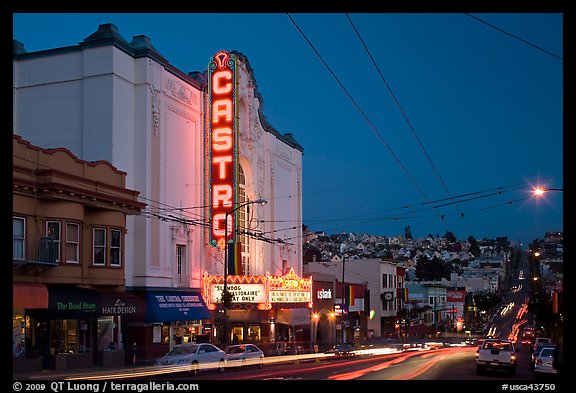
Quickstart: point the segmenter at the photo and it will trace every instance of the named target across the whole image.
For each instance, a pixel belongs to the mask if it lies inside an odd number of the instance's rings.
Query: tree
[[[478,243],[474,237],[470,235],[467,240],[470,245],[469,252],[473,254],[476,258],[477,257],[481,255],[481,251]]]
[[[417,279],[425,281],[430,280],[441,280],[441,278],[450,279],[451,265],[445,262],[440,258],[434,257],[429,261],[426,256],[422,255],[417,259],[416,274]]]
[[[303,262],[305,263],[314,262],[319,262],[323,259],[322,258],[321,250],[314,246],[305,244],[303,248],[304,248]]]
[[[498,294],[494,293],[487,293],[474,296],[474,301],[479,311],[489,311],[493,307],[501,302],[501,298]]]
[[[457,241],[456,237],[452,232],[447,230],[443,238],[447,240],[448,242],[453,243]]]

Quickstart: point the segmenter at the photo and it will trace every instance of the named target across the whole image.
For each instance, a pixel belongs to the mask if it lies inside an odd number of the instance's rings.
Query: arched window
[[[237,238],[241,245],[241,251],[242,269],[244,275],[250,275],[250,251],[249,242],[250,238],[244,232],[249,231],[250,210],[253,205],[248,205],[241,208],[237,211],[237,217],[238,223],[237,227],[239,232]],[[246,192],[246,183],[244,170],[241,165],[239,165],[238,180],[238,203],[240,204],[245,203],[248,199]]]

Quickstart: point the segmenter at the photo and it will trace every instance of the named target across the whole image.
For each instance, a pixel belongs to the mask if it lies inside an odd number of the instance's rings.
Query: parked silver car
[[[530,368],[533,372],[535,368],[535,364],[537,356],[539,355],[543,348],[549,347],[554,348],[556,344],[550,343],[542,343],[535,347],[535,348],[531,354],[530,359]]]
[[[164,356],[156,360],[155,363],[158,366],[185,366],[189,365],[192,372],[196,374],[199,370],[216,369],[220,372],[224,371],[226,364],[226,353],[222,350],[214,345],[207,343],[191,344],[181,344],[176,346]]]
[[[557,369],[553,366],[554,358],[555,347],[543,347],[539,354],[535,358],[534,372],[536,377],[539,377],[545,375],[555,375],[558,373]]]
[[[229,366],[241,366],[256,365],[261,368],[264,364],[264,352],[257,346],[253,344],[241,344],[237,345],[232,345],[226,348],[226,359]]]

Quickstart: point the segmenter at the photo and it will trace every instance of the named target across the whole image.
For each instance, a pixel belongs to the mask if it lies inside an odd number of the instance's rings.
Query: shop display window
[[[79,328],[79,320],[54,320],[50,322],[51,336],[50,340],[51,340],[50,350],[51,354],[70,354],[79,353],[80,343],[78,338]]]
[[[99,317],[98,320],[97,326],[98,332],[98,339],[97,344],[99,352],[100,351],[113,349],[115,347],[114,338],[114,331],[115,325],[113,316]]]
[[[164,344],[169,345],[170,343],[170,326],[168,325],[162,325],[161,332],[161,342]]]
[[[262,337],[261,333],[261,329],[260,325],[250,325],[248,328],[248,335],[247,339],[251,342],[255,343],[259,342],[261,337]]]
[[[243,330],[243,326],[233,326],[232,328],[231,335],[231,339],[233,344],[238,344],[243,342],[244,341]]]

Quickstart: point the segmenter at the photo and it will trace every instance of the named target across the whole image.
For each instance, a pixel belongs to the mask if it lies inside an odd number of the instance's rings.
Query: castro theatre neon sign
[[[210,148],[209,157],[210,197],[210,210],[209,214],[211,222],[210,241],[211,245],[224,249],[226,230],[225,226],[226,218],[226,212],[231,210],[236,203],[237,151],[237,107],[236,103],[237,95],[237,61],[234,55],[225,51],[221,51],[211,59],[208,67],[209,103],[208,119]],[[235,217],[232,213],[228,218],[228,236],[233,235]]]

